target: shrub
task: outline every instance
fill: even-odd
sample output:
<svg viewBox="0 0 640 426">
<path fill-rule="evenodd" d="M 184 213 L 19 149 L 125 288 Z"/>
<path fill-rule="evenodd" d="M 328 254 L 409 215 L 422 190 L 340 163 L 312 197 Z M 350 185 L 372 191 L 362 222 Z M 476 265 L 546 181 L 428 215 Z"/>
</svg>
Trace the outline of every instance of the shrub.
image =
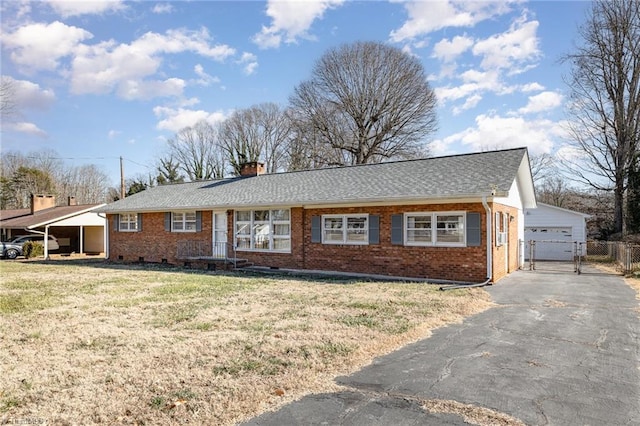
<svg viewBox="0 0 640 426">
<path fill-rule="evenodd" d="M 44 256 L 44 248 L 42 244 L 37 242 L 26 242 L 23 246 L 23 254 L 27 259 L 33 257 Z"/>
</svg>

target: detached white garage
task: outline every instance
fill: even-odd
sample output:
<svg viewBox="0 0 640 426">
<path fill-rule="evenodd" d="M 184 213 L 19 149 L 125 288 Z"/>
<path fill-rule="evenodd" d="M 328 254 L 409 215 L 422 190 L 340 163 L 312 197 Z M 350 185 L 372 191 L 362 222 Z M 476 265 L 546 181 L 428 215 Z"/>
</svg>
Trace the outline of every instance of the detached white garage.
<svg viewBox="0 0 640 426">
<path fill-rule="evenodd" d="M 586 242 L 586 220 L 590 215 L 542 203 L 538 203 L 538 207 L 533 209 L 524 209 L 524 215 L 525 259 L 529 260 L 530 246 L 530 241 L 535 241 L 535 260 L 550 260 L 569 261 L 573 260 L 574 242 Z"/>
</svg>

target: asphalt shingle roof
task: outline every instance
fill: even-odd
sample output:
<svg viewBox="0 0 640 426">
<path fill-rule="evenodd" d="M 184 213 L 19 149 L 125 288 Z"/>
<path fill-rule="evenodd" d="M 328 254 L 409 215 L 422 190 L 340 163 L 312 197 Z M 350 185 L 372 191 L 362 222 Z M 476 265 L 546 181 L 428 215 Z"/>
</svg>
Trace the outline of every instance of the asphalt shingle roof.
<svg viewBox="0 0 640 426">
<path fill-rule="evenodd" d="M 20 216 L 13 216 L 11 217 L 2 215 L 0 221 L 0 227 L 5 228 L 24 228 L 31 227 L 35 225 L 50 223 L 69 216 L 82 212 L 91 210 L 91 208 L 99 206 L 99 204 L 93 204 L 89 205 L 59 206 L 37 211 L 31 215 L 30 209 L 20 209 L 26 213 Z"/>
<path fill-rule="evenodd" d="M 515 179 L 526 152 L 526 148 L 375 164 L 261 175 L 257 176 L 157 186 L 97 209 L 97 211 L 111 213 L 134 211 L 167 211 L 173 209 L 230 208 L 309 205 L 378 202 L 441 198 L 460 198 L 487 195 L 494 189 L 499 193 L 507 193 Z"/>
</svg>

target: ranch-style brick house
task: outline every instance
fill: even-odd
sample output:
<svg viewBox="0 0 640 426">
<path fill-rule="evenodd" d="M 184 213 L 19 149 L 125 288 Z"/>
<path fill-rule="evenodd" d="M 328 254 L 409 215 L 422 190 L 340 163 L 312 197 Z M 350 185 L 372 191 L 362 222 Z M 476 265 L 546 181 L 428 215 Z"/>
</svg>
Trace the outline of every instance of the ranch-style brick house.
<svg viewBox="0 0 640 426">
<path fill-rule="evenodd" d="M 216 259 L 242 259 L 259 267 L 361 273 L 387 276 L 471 282 L 496 281 L 518 268 L 524 260 L 518 244 L 524 237 L 524 208 L 536 208 L 536 202 L 527 148 L 514 149 L 413 160 L 263 175 L 263 164 L 256 162 L 244 164 L 240 177 L 157 186 L 97 209 L 101 213 L 106 213 L 108 226 L 107 257 L 110 261 L 168 263 L 213 265 Z"/>
</svg>

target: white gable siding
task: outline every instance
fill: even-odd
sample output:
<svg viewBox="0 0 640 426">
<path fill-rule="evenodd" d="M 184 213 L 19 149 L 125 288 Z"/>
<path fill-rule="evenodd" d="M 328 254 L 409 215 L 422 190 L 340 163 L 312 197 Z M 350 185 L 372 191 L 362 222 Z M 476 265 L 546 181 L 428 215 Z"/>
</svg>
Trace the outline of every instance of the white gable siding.
<svg viewBox="0 0 640 426">
<path fill-rule="evenodd" d="M 518 240 L 524 240 L 524 230 L 526 225 L 524 219 L 523 199 L 519 188 L 518 181 L 517 177 L 512 184 L 507 197 L 495 197 L 494 202 L 509 206 L 514 207 L 518 209 L 517 219 L 518 229 Z M 521 253 L 520 265 L 524 260 L 523 254 Z"/>
<path fill-rule="evenodd" d="M 522 210 L 523 208 L 523 203 L 517 182 L 515 179 L 512 184 L 507 197 L 495 197 L 494 200 L 497 203 L 517 208 L 517 209 Z"/>
</svg>

